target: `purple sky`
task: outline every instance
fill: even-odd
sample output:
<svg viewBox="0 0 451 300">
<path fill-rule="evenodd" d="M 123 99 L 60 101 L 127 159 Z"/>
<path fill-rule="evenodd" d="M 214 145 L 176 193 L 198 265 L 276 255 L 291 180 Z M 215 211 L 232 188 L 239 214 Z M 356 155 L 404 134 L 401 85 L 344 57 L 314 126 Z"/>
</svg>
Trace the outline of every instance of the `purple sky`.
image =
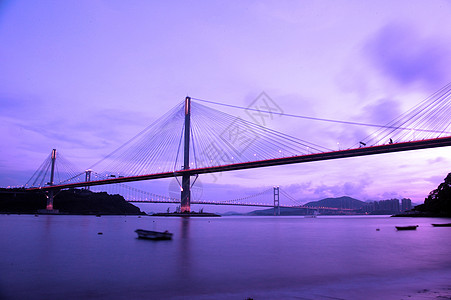
<svg viewBox="0 0 451 300">
<path fill-rule="evenodd" d="M 384 124 L 433 93 L 451 80 L 451 1 L 243 1 L 194 1 L 190 2 L 160 1 L 3 1 L 0 6 L 0 132 L 3 141 L 0 150 L 0 187 L 24 184 L 54 147 L 81 170 L 98 161 L 189 95 L 194 97 L 248 107 L 263 90 L 284 112 L 315 117 Z M 226 173 L 216 177 L 206 175 L 201 177 L 205 197 L 215 196 L 226 199 L 279 185 L 294 197 L 304 202 L 325 197 L 347 195 L 363 200 L 377 200 L 395 197 L 409 197 L 416 202 L 422 202 L 427 193 L 436 187 L 451 170 L 450 148 L 419 151 Z M 371 129 L 276 117 L 268 122 L 269 127 L 330 148 L 350 147 Z M 165 180 L 148 184 L 150 190 L 167 194 L 171 184 Z M 251 119 L 244 112 L 227 111 Z"/>
</svg>

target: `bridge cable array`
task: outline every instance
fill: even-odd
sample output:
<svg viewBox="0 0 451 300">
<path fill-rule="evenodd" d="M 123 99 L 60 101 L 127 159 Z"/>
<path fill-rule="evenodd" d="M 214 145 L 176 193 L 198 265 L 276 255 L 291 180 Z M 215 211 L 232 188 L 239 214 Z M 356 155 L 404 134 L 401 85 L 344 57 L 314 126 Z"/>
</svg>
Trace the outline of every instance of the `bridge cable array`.
<svg viewBox="0 0 451 300">
<path fill-rule="evenodd" d="M 60 152 L 56 152 L 54 179 L 54 183 L 59 183 L 71 181 L 76 181 L 75 179 L 80 176 L 85 174 L 84 172 L 80 173 L 74 165 L 68 160 L 63 156 L 62 156 Z M 29 187 L 44 186 L 49 184 L 50 175 L 52 162 L 52 154 L 50 154 L 43 162 L 40 166 L 30 178 L 24 186 Z"/>
<path fill-rule="evenodd" d="M 451 134 L 449 130 L 451 123 L 451 83 L 450 83 L 386 125 L 380 125 L 316 118 L 247 108 L 195 98 L 191 104 L 190 153 L 190 169 L 215 167 L 224 165 L 281 158 L 316 153 L 328 152 L 333 150 L 276 131 L 231 115 L 201 104 L 196 101 L 242 109 L 314 120 L 375 127 L 380 128 L 360 141 L 360 145 L 373 145 L 443 137 Z M 112 178 L 126 176 L 135 176 L 178 171 L 184 169 L 183 162 L 184 114 L 184 102 L 180 102 L 165 114 L 144 129 L 121 146 L 87 169 L 95 169 L 96 174 L 102 174 L 103 178 Z M 78 172 L 58 151 L 56 163 L 54 183 L 78 182 L 84 181 L 83 172 Z M 51 164 L 50 155 L 27 182 L 26 186 L 43 186 L 48 184 L 47 180 Z"/>
<path fill-rule="evenodd" d="M 353 125 L 369 127 L 384 128 L 398 130 L 415 130 L 420 132 L 439 133 L 447 133 L 451 134 L 451 132 L 445 132 L 445 129 L 441 130 L 427 129 L 418 128 L 404 127 L 394 125 L 386 124 L 376 124 L 360 122 L 348 121 L 315 117 L 309 116 L 291 114 L 269 110 L 259 109 L 234 105 L 197 98 L 192 98 L 195 100 L 216 105 L 238 109 L 248 111 L 254 111 L 260 113 L 265 113 L 275 115 L 285 116 L 290 117 L 310 120 L 327 122 L 343 124 L 348 125 Z"/>
<path fill-rule="evenodd" d="M 294 203 L 299 206 L 303 206 L 303 204 L 299 201 L 286 192 L 284 189 L 280 189 L 281 194 L 288 198 L 290 200 Z"/>
<path fill-rule="evenodd" d="M 383 127 L 369 135 L 362 140 L 366 145 L 374 145 L 397 142 L 404 142 L 437 138 L 451 135 L 449 131 L 451 124 L 451 82 L 418 104 L 388 123 L 387 126 Z"/>
<path fill-rule="evenodd" d="M 330 149 L 278 132 L 205 106 L 201 104 L 193 102 L 191 106 L 190 168 L 202 168 L 237 163 L 285 157 L 317 152 L 331 151 Z M 123 145 L 89 168 L 90 169 L 96 168 L 96 172 L 100 173 L 109 174 L 115 177 L 122 176 L 131 176 L 178 171 L 183 169 L 183 155 L 182 142 L 184 131 L 184 103 L 182 102 L 158 120 Z"/>
</svg>

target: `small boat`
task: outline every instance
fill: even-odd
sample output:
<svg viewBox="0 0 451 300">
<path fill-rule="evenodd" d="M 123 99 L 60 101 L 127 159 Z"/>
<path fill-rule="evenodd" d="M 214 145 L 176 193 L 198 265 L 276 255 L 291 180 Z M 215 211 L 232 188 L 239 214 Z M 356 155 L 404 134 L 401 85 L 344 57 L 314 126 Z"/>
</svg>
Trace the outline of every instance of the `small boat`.
<svg viewBox="0 0 451 300">
<path fill-rule="evenodd" d="M 142 239 L 159 240 L 171 240 L 173 235 L 174 234 L 170 233 L 167 231 L 162 232 L 145 230 L 141 229 L 138 229 L 134 231 L 138 234 L 138 238 Z"/>
<path fill-rule="evenodd" d="M 415 229 L 419 226 L 417 225 L 412 225 L 410 226 L 395 226 L 397 230 L 417 230 Z"/>
<path fill-rule="evenodd" d="M 444 223 L 440 224 L 432 224 L 432 226 L 437 227 L 451 227 L 451 223 Z"/>
<path fill-rule="evenodd" d="M 318 211 L 314 211 L 312 215 L 305 215 L 304 218 L 316 218 L 318 215 L 319 214 Z"/>
</svg>

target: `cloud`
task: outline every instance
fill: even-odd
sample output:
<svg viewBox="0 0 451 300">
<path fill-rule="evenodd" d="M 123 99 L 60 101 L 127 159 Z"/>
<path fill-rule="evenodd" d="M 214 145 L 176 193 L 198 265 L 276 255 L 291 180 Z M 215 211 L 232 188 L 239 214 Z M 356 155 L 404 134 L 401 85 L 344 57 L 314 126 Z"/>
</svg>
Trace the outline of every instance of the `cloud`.
<svg viewBox="0 0 451 300">
<path fill-rule="evenodd" d="M 381 125 L 385 125 L 402 114 L 399 102 L 391 99 L 384 98 L 380 99 L 375 103 L 368 105 L 363 108 L 363 119 L 374 124 Z"/>
<path fill-rule="evenodd" d="M 408 25 L 396 23 L 391 23 L 381 28 L 367 43 L 365 49 L 366 54 L 376 67 L 385 74 L 399 83 L 405 85 L 413 83 L 418 81 L 435 86 L 439 82 L 445 82 L 449 76 L 449 68 L 451 47 L 445 44 L 444 40 L 436 37 L 421 37 L 415 29 Z"/>
<path fill-rule="evenodd" d="M 3 116 L 18 119 L 30 120 L 31 119 L 37 119 L 46 113 L 46 104 L 41 97 L 34 95 L 26 94 L 20 95 L 10 95 L 6 93 L 0 94 L 0 117 Z"/>
<path fill-rule="evenodd" d="M 390 192 L 385 192 L 381 194 L 382 198 L 378 199 L 375 199 L 375 201 L 382 200 L 382 199 L 386 200 L 387 199 L 401 199 L 405 197 L 401 194 L 397 192 L 393 191 Z"/>
<path fill-rule="evenodd" d="M 440 175 L 434 175 L 436 176 L 431 176 L 427 178 L 424 179 L 428 182 L 429 182 L 433 183 L 436 187 L 437 186 L 444 181 L 444 177 L 446 176 Z"/>
<path fill-rule="evenodd" d="M 51 149 L 55 148 L 81 170 L 91 165 L 123 144 L 153 121 L 146 116 L 144 111 L 135 111 L 131 109 L 117 109 L 109 108 L 98 110 L 90 110 L 78 111 L 74 110 L 62 112 L 60 108 L 50 106 L 48 102 L 37 96 L 31 95 L 18 96 L 3 94 L 0 98 L 0 133 L 4 143 L 0 149 L 0 153 L 3 158 L 0 162 L 0 166 L 6 169 L 27 170 L 37 168 L 39 163 L 50 153 Z M 17 179 L 11 178 L 11 182 L 18 183 Z M 9 177 L 0 178 L 6 182 Z"/>
<path fill-rule="evenodd" d="M 339 183 L 327 185 L 329 184 L 306 182 L 297 184 L 293 184 L 283 187 L 282 198 L 291 204 L 293 204 L 291 199 L 295 199 L 299 202 L 304 203 L 329 197 L 334 197 L 349 196 L 358 199 L 366 199 L 367 197 L 365 189 L 373 183 L 370 179 L 366 177 L 356 181 L 337 182 Z M 287 193 L 290 197 L 286 197 Z"/>
<path fill-rule="evenodd" d="M 439 156 L 441 157 L 432 158 L 434 159 L 429 159 L 428 162 L 429 164 L 442 163 L 446 163 L 447 161 L 447 159 L 443 157 Z"/>
<path fill-rule="evenodd" d="M 317 186 L 314 190 L 314 195 L 318 198 L 332 197 L 347 196 L 354 197 L 358 199 L 361 198 L 365 198 L 365 189 L 371 184 L 371 180 L 367 178 L 363 178 L 358 181 L 347 182 L 341 183 L 334 185 L 326 185 L 322 184 Z"/>
</svg>

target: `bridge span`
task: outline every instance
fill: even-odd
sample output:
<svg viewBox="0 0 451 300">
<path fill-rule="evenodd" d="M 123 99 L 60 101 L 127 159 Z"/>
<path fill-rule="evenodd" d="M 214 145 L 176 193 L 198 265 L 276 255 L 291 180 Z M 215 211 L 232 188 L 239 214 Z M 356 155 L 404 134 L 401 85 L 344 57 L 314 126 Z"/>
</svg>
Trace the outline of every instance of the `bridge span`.
<svg viewBox="0 0 451 300">
<path fill-rule="evenodd" d="M 228 202 L 201 201 L 191 201 L 191 204 L 201 205 L 234 206 L 262 207 L 274 208 L 274 204 L 256 203 L 250 203 Z M 316 211 L 319 210 L 342 211 L 346 211 L 351 212 L 356 211 L 356 209 L 344 208 L 324 207 L 302 206 L 282 205 L 277 206 L 283 208 L 289 208 L 304 209 Z M 180 200 L 176 201 L 166 200 L 126 200 L 127 202 L 136 203 L 153 203 L 174 204 L 179 204 Z"/>
<path fill-rule="evenodd" d="M 191 177 L 203 174 L 241 170 L 339 159 L 432 148 L 451 146 L 451 132 L 447 131 L 451 124 L 449 116 L 451 112 L 451 83 L 446 86 L 408 111 L 384 126 L 377 125 L 380 129 L 361 140 L 359 144 L 348 149 L 335 151 L 270 129 L 256 123 L 249 122 L 217 110 L 195 103 L 188 97 L 154 123 L 139 134 L 102 160 L 108 159 L 108 167 L 104 172 L 118 172 L 105 178 L 92 180 L 90 167 L 86 172 L 86 178 L 74 182 L 72 177 L 65 181 L 54 182 L 56 150 L 52 151 L 51 160 L 36 174 L 46 174 L 51 165 L 49 184 L 27 189 L 48 191 L 49 197 L 47 208 L 52 209 L 54 191 L 63 189 L 104 185 L 175 177 L 180 187 L 182 212 L 190 212 L 190 202 L 195 203 L 191 196 Z M 114 161 L 110 156 L 117 152 L 118 161 Z M 138 137 L 135 144 L 127 145 Z M 359 124 L 367 126 L 377 126 L 369 124 Z"/>
<path fill-rule="evenodd" d="M 181 170 L 174 172 L 166 172 L 153 174 L 133 176 L 127 176 L 123 177 L 72 183 L 60 184 L 49 186 L 28 188 L 30 190 L 57 190 L 61 189 L 82 187 L 120 183 L 166 178 L 170 178 L 176 176 L 193 176 L 197 174 L 202 174 L 240 170 L 273 166 L 303 163 L 355 157 L 415 150 L 451 146 L 451 137 L 443 137 L 441 138 L 429 139 L 425 140 L 396 143 L 351 149 L 287 157 L 256 161 L 201 168 L 197 168 Z"/>
</svg>

